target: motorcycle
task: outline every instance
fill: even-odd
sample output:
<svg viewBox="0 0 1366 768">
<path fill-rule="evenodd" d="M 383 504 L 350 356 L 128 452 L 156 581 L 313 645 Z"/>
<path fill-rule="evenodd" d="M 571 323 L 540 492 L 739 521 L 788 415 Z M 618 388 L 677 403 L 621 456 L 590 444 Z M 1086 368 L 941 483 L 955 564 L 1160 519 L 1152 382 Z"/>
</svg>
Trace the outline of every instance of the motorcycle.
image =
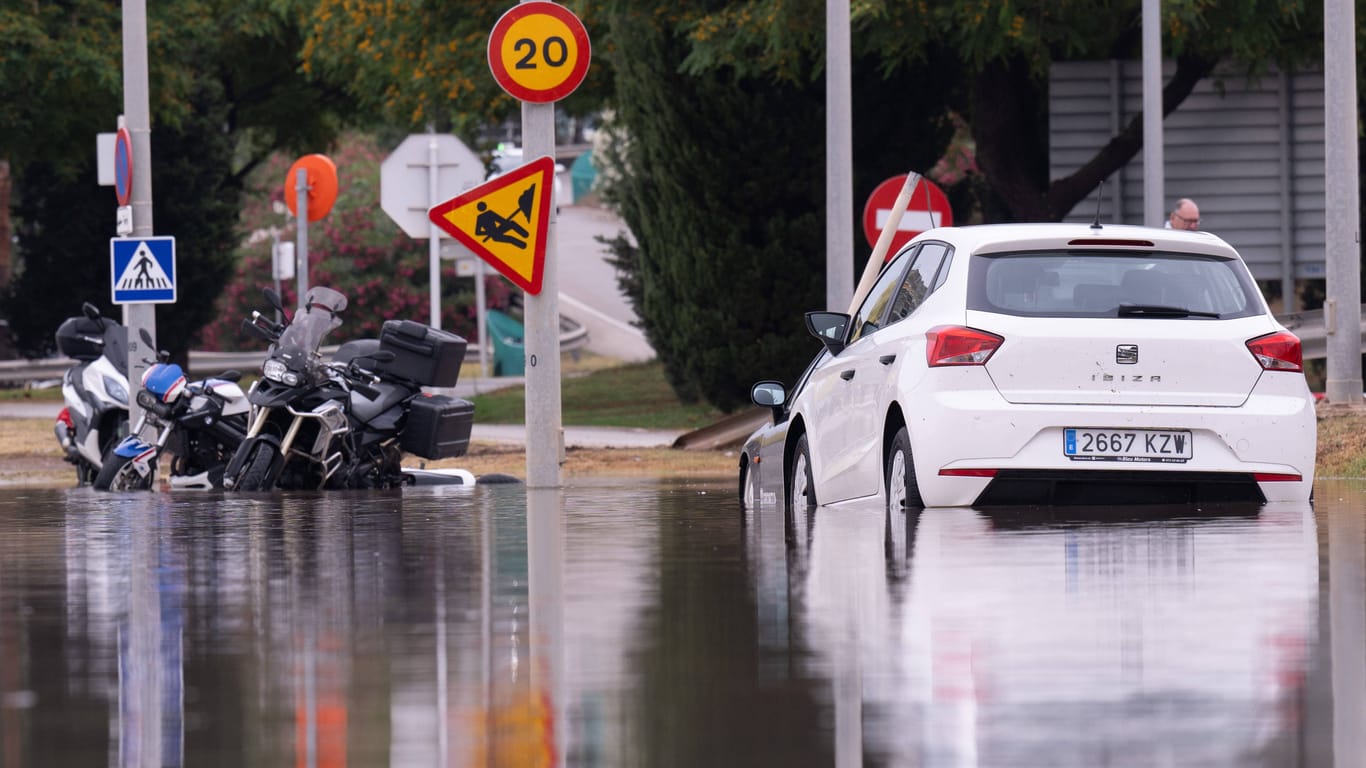
<svg viewBox="0 0 1366 768">
<path fill-rule="evenodd" d="M 318 351 L 325 336 L 341 324 L 339 315 L 347 307 L 346 297 L 331 288 L 313 287 L 292 319 L 284 310 L 277 293 L 267 288 L 264 295 L 285 322 L 276 322 L 256 311 L 243 324 L 244 331 L 272 343 L 261 374 L 247 395 L 252 408 L 246 437 L 224 472 L 224 488 L 240 491 L 282 489 L 389 488 L 403 485 L 437 483 L 466 484 L 473 479 L 467 472 L 405 470 L 400 464 L 405 451 L 427 459 L 453 458 L 465 454 L 473 418 L 473 406 L 467 400 L 423 393 L 422 386 L 454 387 L 466 346 L 464 338 L 406 320 L 385 322 L 380 339 L 355 340 L 342 345 L 329 362 Z"/>
<path fill-rule="evenodd" d="M 235 450 L 245 438 L 249 403 L 238 383 L 242 374 L 234 370 L 201 381 L 188 381 L 180 366 L 169 361 L 168 352 L 159 351 L 156 359 L 142 377 L 142 387 L 135 396 L 143 414 L 130 434 L 105 459 L 94 484 L 96 490 L 145 490 L 154 487 L 162 454 L 168 450 L 172 455 L 169 482 L 172 489 L 221 489 L 224 471 Z M 149 442 L 142 438 L 144 427 L 150 424 L 156 428 L 155 438 Z M 140 329 L 140 337 L 150 350 L 154 342 L 146 329 Z"/>
<path fill-rule="evenodd" d="M 55 333 L 60 352 L 78 361 L 63 374 L 62 392 L 65 405 L 54 423 L 54 433 L 67 461 L 75 465 L 79 484 L 86 485 L 95 481 L 105 459 L 128 432 L 128 349 L 126 328 L 113 320 L 102 316 L 98 308 L 86 301 L 82 306 L 82 315 L 65 319 Z"/>
</svg>

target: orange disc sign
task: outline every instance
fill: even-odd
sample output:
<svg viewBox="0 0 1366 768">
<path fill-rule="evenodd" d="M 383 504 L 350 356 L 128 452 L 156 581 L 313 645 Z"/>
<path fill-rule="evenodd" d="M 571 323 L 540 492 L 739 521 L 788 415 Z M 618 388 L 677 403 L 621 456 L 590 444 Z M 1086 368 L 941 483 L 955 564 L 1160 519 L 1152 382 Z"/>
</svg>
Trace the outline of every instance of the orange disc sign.
<svg viewBox="0 0 1366 768">
<path fill-rule="evenodd" d="M 505 91 L 519 100 L 535 103 L 554 102 L 572 93 L 582 82 L 589 66 L 591 50 L 587 31 L 574 13 L 563 6 L 542 0 L 518 3 L 497 21 L 490 35 L 487 52 L 489 65 L 494 78 Z"/>
<path fill-rule="evenodd" d="M 310 154 L 299 158 L 291 167 L 286 177 L 284 187 L 285 201 L 291 213 L 298 217 L 296 196 L 297 197 L 298 170 L 302 169 L 306 172 L 307 194 L 307 212 L 309 221 L 318 221 L 326 216 L 335 202 L 338 192 L 338 177 L 336 167 L 331 159 L 321 154 Z"/>
</svg>

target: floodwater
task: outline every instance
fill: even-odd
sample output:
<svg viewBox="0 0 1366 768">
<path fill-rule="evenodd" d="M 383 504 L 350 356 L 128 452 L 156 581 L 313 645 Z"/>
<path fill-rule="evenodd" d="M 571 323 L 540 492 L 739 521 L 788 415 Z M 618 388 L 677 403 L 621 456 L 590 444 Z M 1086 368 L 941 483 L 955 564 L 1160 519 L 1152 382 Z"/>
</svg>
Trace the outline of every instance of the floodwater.
<svg viewBox="0 0 1366 768">
<path fill-rule="evenodd" d="M 877 504 L 823 508 L 788 521 L 780 508 L 741 512 L 732 483 L 623 480 L 585 483 L 554 492 L 507 485 L 325 494 L 99 494 L 83 489 L 0 489 L 0 766 L 1362 766 L 1366 754 L 1366 483 L 1322 480 L 1314 506 L 985 511 L 940 509 L 890 516 Z"/>
</svg>

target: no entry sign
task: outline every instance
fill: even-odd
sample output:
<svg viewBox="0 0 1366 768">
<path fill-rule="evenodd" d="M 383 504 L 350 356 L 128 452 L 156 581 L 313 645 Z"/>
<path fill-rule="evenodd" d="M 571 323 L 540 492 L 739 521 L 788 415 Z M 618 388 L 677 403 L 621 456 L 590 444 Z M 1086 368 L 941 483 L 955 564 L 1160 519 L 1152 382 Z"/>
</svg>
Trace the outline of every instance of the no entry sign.
<svg viewBox="0 0 1366 768">
<path fill-rule="evenodd" d="M 906 211 L 902 213 L 898 228 L 887 254 L 888 258 L 895 254 L 905 243 L 922 232 L 940 226 L 953 226 L 952 211 L 945 193 L 936 185 L 922 176 L 914 190 Z M 870 195 L 864 209 L 862 219 L 864 232 L 870 246 L 875 244 L 883 228 L 890 217 L 893 206 L 907 178 L 906 173 L 887 179 L 879 184 Z"/>
</svg>

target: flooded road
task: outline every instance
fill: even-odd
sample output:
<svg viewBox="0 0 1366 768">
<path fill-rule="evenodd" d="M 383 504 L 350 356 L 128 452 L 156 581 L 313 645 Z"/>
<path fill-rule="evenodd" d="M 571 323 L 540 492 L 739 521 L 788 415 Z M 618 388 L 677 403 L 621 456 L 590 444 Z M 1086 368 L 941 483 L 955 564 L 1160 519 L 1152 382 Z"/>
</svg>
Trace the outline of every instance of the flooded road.
<svg viewBox="0 0 1366 768">
<path fill-rule="evenodd" d="M 772 506 L 742 513 L 732 483 L 631 481 L 591 481 L 553 492 L 507 485 L 323 494 L 98 494 L 85 489 L 0 489 L 0 766 L 1362 766 L 1366 750 L 1366 483 L 1323 480 L 1314 506 L 991 511 L 939 509 L 891 516 L 878 504 L 822 508 L 790 519 Z"/>
</svg>

